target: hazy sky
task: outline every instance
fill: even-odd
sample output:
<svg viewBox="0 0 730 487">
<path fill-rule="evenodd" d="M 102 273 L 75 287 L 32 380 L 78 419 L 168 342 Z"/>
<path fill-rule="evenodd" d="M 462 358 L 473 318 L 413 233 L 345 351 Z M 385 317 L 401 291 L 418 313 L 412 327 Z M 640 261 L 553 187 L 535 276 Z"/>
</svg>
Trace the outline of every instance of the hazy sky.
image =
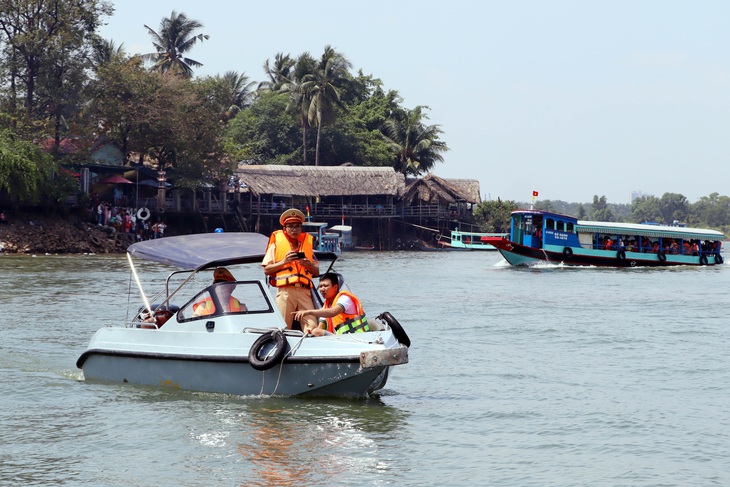
<svg viewBox="0 0 730 487">
<path fill-rule="evenodd" d="M 349 58 L 353 67 L 382 80 L 386 89 L 398 90 L 406 108 L 429 105 L 430 123 L 440 125 L 449 150 L 434 172 L 441 177 L 479 179 L 483 198 L 530 201 L 533 189 L 542 198 L 589 203 L 595 195 L 605 195 L 610 203 L 628 203 L 632 190 L 660 196 L 665 192 L 682 193 L 692 202 L 711 193 L 730 194 L 730 138 L 728 132 L 730 92 L 730 1 L 570 1 L 412 0 L 235 2 L 219 0 L 119 0 L 101 35 L 124 45 L 128 54 L 154 51 L 144 23 L 158 31 L 160 20 L 175 10 L 201 22 L 210 39 L 194 47 L 188 56 L 205 64 L 194 72 L 199 76 L 220 74 L 233 69 L 257 81 L 264 80 L 263 63 L 280 52 L 296 56 L 306 51 L 318 58 L 328 43 Z"/>
</svg>

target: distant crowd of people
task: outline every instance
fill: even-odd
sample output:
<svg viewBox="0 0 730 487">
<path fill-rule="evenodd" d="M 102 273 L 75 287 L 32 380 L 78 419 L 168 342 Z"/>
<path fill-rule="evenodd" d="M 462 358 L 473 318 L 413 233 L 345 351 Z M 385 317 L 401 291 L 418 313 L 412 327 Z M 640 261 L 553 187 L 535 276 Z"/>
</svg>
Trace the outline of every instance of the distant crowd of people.
<svg viewBox="0 0 730 487">
<path fill-rule="evenodd" d="M 134 235 L 136 241 L 141 241 L 164 237 L 166 225 L 163 221 L 151 222 L 151 213 L 149 209 L 145 208 L 138 209 L 126 207 L 115 206 L 107 202 L 97 201 L 92 203 L 92 209 L 96 214 L 96 221 L 98 226 L 113 227 L 117 233 L 125 233 Z"/>
</svg>

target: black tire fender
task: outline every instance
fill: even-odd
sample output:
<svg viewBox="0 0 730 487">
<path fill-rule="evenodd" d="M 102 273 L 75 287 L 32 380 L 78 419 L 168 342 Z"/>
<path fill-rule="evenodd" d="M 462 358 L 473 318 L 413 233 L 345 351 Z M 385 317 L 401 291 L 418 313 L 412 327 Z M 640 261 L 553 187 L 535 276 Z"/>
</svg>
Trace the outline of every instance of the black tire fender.
<svg viewBox="0 0 730 487">
<path fill-rule="evenodd" d="M 403 328 L 399 323 L 392 315 L 392 314 L 386 311 L 380 314 L 377 318 L 386 322 L 390 327 L 393 332 L 393 334 L 400 344 L 401 343 L 407 347 L 411 347 L 411 342 L 407 334 Z"/>
<path fill-rule="evenodd" d="M 623 250 L 619 250 L 617 253 L 617 259 L 620 261 L 625 261 L 626 257 L 625 251 Z"/>
<path fill-rule="evenodd" d="M 716 254 L 714 259 L 716 264 L 723 264 L 724 261 L 722 256 L 720 254 Z"/>
<path fill-rule="evenodd" d="M 249 351 L 248 358 L 251 367 L 257 370 L 264 371 L 271 368 L 282 360 L 288 349 L 288 343 L 282 331 L 280 330 L 275 330 L 271 332 L 263 334 L 253 343 Z M 264 346 L 272 342 L 276 343 L 276 349 L 273 354 L 262 359 L 258 356 Z"/>
<path fill-rule="evenodd" d="M 565 246 L 562 252 L 564 257 L 567 258 L 568 258 L 572 257 L 573 253 L 573 251 L 571 247 Z"/>
<path fill-rule="evenodd" d="M 701 266 L 702 265 L 708 265 L 708 259 L 706 255 L 701 255 L 699 261 Z"/>
<path fill-rule="evenodd" d="M 659 251 L 657 255 L 659 261 L 664 262 L 666 262 L 666 255 L 664 252 L 660 251 Z"/>
<path fill-rule="evenodd" d="M 101 241 L 98 236 L 94 235 L 91 235 L 90 238 L 91 243 L 92 243 L 97 246 L 99 246 L 101 245 Z"/>
</svg>

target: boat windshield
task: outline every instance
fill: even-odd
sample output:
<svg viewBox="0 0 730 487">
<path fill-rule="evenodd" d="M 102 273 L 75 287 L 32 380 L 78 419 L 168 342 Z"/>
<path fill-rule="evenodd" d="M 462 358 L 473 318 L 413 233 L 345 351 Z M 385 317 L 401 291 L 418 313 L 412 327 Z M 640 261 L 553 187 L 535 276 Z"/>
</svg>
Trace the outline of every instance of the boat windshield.
<svg viewBox="0 0 730 487">
<path fill-rule="evenodd" d="M 259 281 L 239 281 L 235 282 L 223 282 L 211 285 L 198 294 L 178 311 L 178 321 L 186 321 L 224 315 L 235 314 L 266 313 L 273 313 L 273 307 L 266 293 Z"/>
</svg>

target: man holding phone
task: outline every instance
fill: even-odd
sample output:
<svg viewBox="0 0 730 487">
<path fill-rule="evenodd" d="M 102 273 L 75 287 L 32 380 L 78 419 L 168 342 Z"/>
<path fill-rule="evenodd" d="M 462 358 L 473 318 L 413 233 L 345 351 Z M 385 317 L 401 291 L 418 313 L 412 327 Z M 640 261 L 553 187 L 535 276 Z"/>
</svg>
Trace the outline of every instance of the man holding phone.
<svg viewBox="0 0 730 487">
<path fill-rule="evenodd" d="M 319 264 L 313 253 L 313 237 L 307 233 L 302 231 L 302 225 L 305 219 L 303 213 L 294 207 L 284 211 L 279 219 L 283 230 L 276 230 L 271 234 L 262 264 L 265 274 L 269 276 L 270 284 L 277 287 L 276 303 L 286 322 L 288 330 L 293 328 L 294 315 L 295 311 L 314 308 L 311 292 L 313 285 L 313 278 L 319 276 Z M 316 318 L 311 316 L 305 316 L 300 325 L 302 329 L 316 326 Z"/>
</svg>

